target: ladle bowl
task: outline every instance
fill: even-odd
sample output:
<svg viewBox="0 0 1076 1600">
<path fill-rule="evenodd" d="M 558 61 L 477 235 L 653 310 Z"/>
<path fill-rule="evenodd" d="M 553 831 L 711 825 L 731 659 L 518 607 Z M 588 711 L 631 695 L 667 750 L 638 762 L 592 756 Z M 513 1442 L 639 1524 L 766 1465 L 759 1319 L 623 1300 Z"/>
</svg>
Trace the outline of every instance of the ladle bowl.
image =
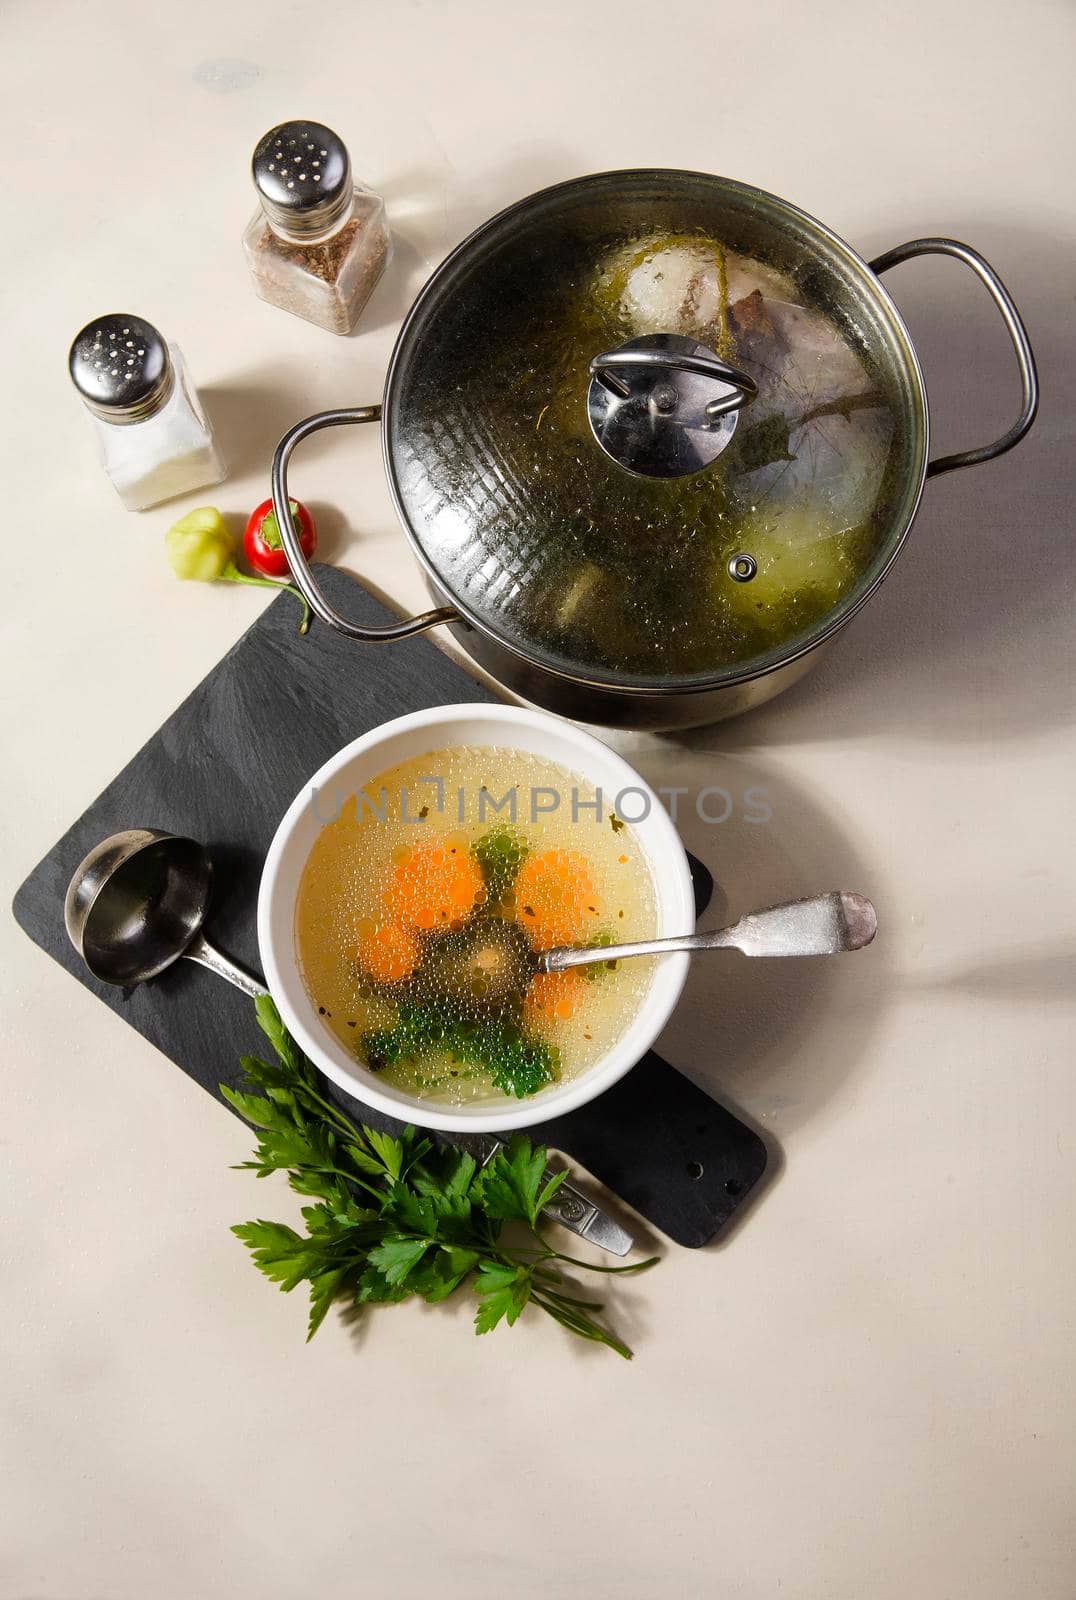
<svg viewBox="0 0 1076 1600">
<path fill-rule="evenodd" d="M 100 842 L 80 863 L 69 885 L 64 908 L 65 925 L 72 943 L 93 975 L 105 983 L 127 987 L 152 979 L 184 957 L 212 970 L 252 997 L 264 993 L 264 987 L 250 974 L 210 945 L 201 931 L 209 909 L 213 877 L 211 860 L 202 846 L 193 840 L 159 830 L 138 828 L 121 831 Z"/>
</svg>

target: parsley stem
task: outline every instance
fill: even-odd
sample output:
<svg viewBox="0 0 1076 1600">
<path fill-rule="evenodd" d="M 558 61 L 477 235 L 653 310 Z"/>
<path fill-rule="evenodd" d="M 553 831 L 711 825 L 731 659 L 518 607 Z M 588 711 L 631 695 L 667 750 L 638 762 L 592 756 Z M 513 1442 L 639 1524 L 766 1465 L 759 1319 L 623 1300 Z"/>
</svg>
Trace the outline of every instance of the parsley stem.
<svg viewBox="0 0 1076 1600">
<path fill-rule="evenodd" d="M 606 1266 L 581 1260 L 572 1256 L 555 1251 L 550 1253 L 551 1258 L 571 1264 L 589 1271 L 618 1275 L 639 1273 L 657 1264 L 661 1258 L 655 1256 L 638 1263 L 631 1263 L 621 1267 Z"/>
<path fill-rule="evenodd" d="M 380 1201 L 384 1199 L 384 1192 L 374 1187 L 355 1175 L 331 1165 L 324 1165 L 309 1163 L 304 1163 L 300 1169 L 339 1177 L 354 1185 L 364 1189 Z"/>
<path fill-rule="evenodd" d="M 561 1306 L 573 1307 L 583 1310 L 603 1310 L 603 1303 L 587 1300 L 572 1296 L 563 1295 L 548 1287 L 542 1291 L 546 1298 Z"/>
<path fill-rule="evenodd" d="M 627 1360 L 633 1359 L 631 1350 L 607 1330 L 590 1318 L 580 1313 L 574 1313 L 567 1308 L 552 1303 L 543 1296 L 535 1292 L 530 1299 L 563 1326 L 583 1338 L 606 1345 Z"/>
<path fill-rule="evenodd" d="M 309 1085 L 304 1083 L 300 1092 L 315 1102 L 322 1111 L 335 1119 L 340 1130 L 346 1132 L 353 1142 L 360 1145 L 365 1143 L 360 1130 L 341 1112 Z"/>
</svg>

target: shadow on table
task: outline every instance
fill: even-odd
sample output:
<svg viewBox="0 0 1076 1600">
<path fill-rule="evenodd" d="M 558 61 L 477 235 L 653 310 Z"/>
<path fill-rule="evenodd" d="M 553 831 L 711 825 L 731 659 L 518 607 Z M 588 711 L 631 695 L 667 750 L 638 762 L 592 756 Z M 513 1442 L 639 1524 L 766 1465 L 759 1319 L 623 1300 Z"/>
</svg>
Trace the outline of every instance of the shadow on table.
<svg viewBox="0 0 1076 1600">
<path fill-rule="evenodd" d="M 292 426 L 316 408 L 298 381 L 294 363 L 282 358 L 262 363 L 238 373 L 234 382 L 206 386 L 199 392 L 232 479 L 254 473 L 264 479 L 264 497 L 269 496 L 272 456 L 280 437 Z"/>
<path fill-rule="evenodd" d="M 1076 942 L 1069 940 L 1061 945 L 1045 945 L 1037 949 L 1017 949 L 982 958 L 965 966 L 934 972 L 925 977 L 908 980 L 910 986 L 936 994 L 950 993 L 972 995 L 985 1005 L 1023 1003 L 1041 1007 L 1057 1004 L 1070 1005 L 1076 990 Z"/>
<path fill-rule="evenodd" d="M 457 175 L 450 167 L 417 168 L 390 175 L 381 186 L 392 227 L 393 258 L 364 310 L 352 338 L 402 321 L 422 287 L 443 258 L 476 228 L 511 204 L 576 172 L 568 154 L 558 146 L 535 144 L 509 164 Z"/>
<path fill-rule="evenodd" d="M 710 867 L 718 886 L 701 926 L 713 928 L 754 908 L 836 887 L 866 892 L 879 905 L 880 933 L 868 951 L 834 958 L 747 959 L 734 952 L 702 953 L 693 958 L 682 1000 L 655 1047 L 659 1053 L 756 1130 L 766 1143 L 771 1166 L 759 1190 L 771 1187 L 784 1162 L 776 1146 L 838 1099 L 868 1052 L 894 986 L 894 956 L 886 937 L 884 876 L 877 863 L 863 859 L 822 797 L 814 795 L 765 760 L 716 752 L 708 782 L 728 793 L 731 814 L 720 824 L 703 821 L 697 812 L 699 758 L 661 743 L 632 754 L 633 763 L 655 787 L 692 784 L 692 792 L 678 801 L 678 827 L 687 847 Z M 710 796 L 702 808 L 717 816 L 726 806 L 721 797 Z M 748 820 L 768 810 L 767 821 Z"/>
</svg>

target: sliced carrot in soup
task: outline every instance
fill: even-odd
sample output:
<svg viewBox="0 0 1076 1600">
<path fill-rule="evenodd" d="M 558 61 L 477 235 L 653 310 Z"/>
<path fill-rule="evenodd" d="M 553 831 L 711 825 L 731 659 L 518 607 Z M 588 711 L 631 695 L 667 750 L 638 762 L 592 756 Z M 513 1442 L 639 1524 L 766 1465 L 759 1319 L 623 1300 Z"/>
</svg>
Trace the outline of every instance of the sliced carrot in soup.
<svg viewBox="0 0 1076 1600">
<path fill-rule="evenodd" d="M 376 981 L 384 983 L 400 982 L 410 976 L 420 960 L 421 947 L 413 934 L 398 924 L 386 923 L 361 936 L 358 945 L 358 957 L 362 966 Z"/>
<path fill-rule="evenodd" d="M 579 942 L 592 931 L 601 906 L 588 860 L 578 852 L 565 849 L 553 849 L 528 858 L 521 867 L 514 885 L 514 915 L 526 931 L 534 948 L 541 950 L 558 945 Z"/>
<path fill-rule="evenodd" d="M 394 867 L 392 877 L 383 897 L 385 906 L 390 915 L 406 926 L 423 931 L 433 931 L 461 925 L 483 897 L 484 887 L 480 867 L 465 850 L 441 844 L 424 844 L 412 848 Z"/>
<path fill-rule="evenodd" d="M 550 1026 L 558 1022 L 568 1020 L 578 1008 L 586 993 L 585 979 L 576 971 L 570 969 L 559 972 L 537 974 L 530 983 L 524 1002 L 523 1018 L 525 1025 L 532 1027 Z"/>
</svg>

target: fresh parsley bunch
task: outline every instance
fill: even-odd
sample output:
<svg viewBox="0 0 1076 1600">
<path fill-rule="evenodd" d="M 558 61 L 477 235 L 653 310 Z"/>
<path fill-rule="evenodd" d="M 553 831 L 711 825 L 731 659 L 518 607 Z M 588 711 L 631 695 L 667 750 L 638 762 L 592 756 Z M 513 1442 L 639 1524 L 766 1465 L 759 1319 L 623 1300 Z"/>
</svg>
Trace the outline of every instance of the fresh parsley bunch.
<svg viewBox="0 0 1076 1600">
<path fill-rule="evenodd" d="M 321 1095 L 317 1072 L 287 1032 L 270 998 L 255 1001 L 259 1023 L 278 1057 L 272 1064 L 250 1056 L 241 1061 L 246 1077 L 261 1093 L 241 1093 L 221 1084 L 221 1093 L 259 1132 L 256 1158 L 240 1165 L 262 1176 L 285 1170 L 292 1189 L 315 1202 L 303 1208 L 305 1235 L 283 1224 L 259 1220 L 237 1225 L 233 1230 L 250 1249 L 256 1266 L 286 1292 L 306 1281 L 310 1291 L 309 1340 L 336 1299 L 353 1304 L 396 1303 L 416 1294 L 431 1304 L 444 1300 L 469 1281 L 477 1297 L 476 1332 L 484 1335 L 503 1321 L 511 1327 L 529 1304 L 539 1307 L 573 1334 L 604 1345 L 630 1360 L 631 1350 L 592 1315 L 602 1304 L 578 1297 L 561 1269 L 565 1265 L 603 1273 L 637 1273 L 655 1264 L 656 1258 L 620 1268 L 596 1266 L 554 1250 L 539 1228 L 539 1215 L 568 1175 L 547 1173 L 547 1151 L 518 1134 L 481 1169 L 464 1150 L 437 1147 L 409 1126 L 399 1139 L 353 1122 Z M 511 1243 L 503 1237 L 507 1224 L 514 1225 Z"/>
</svg>

